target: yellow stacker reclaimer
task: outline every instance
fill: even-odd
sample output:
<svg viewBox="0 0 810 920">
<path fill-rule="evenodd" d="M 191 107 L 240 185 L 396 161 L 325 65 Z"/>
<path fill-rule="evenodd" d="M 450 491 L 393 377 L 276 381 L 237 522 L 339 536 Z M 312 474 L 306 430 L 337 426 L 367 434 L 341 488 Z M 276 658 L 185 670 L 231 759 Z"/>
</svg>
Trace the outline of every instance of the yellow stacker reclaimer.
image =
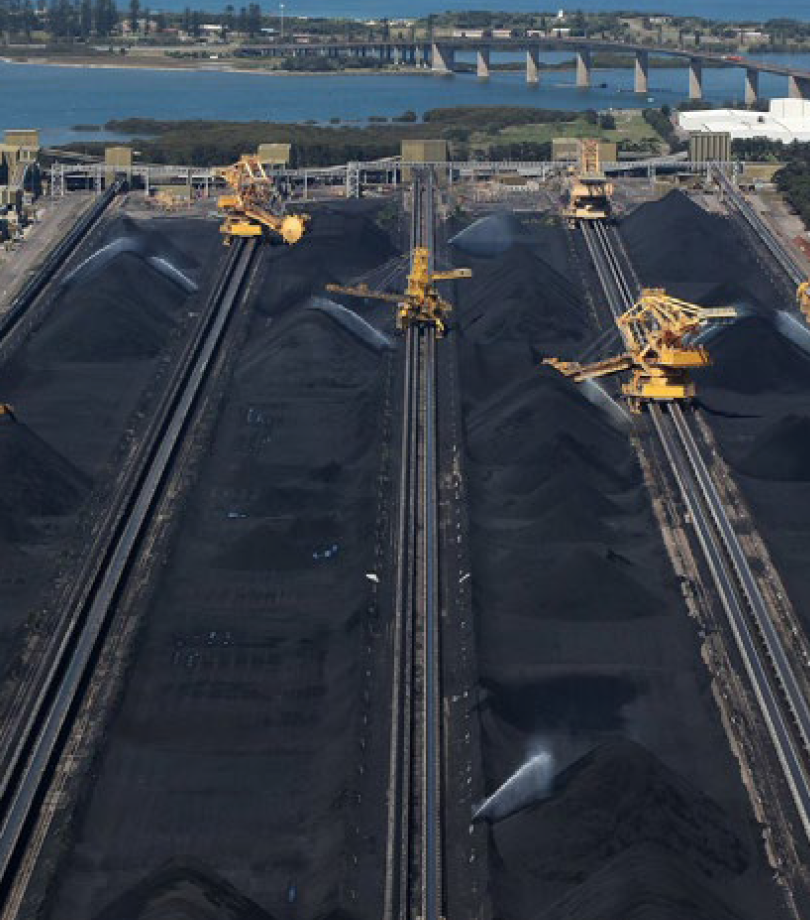
<svg viewBox="0 0 810 920">
<path fill-rule="evenodd" d="M 611 198 L 614 188 L 604 174 L 601 166 L 598 139 L 579 139 L 579 166 L 571 177 L 568 192 L 568 201 L 563 214 L 569 226 L 574 227 L 578 221 L 609 220 L 612 212 Z"/>
<path fill-rule="evenodd" d="M 235 237 L 261 237 L 269 234 L 291 245 L 297 243 L 305 233 L 308 215 L 278 214 L 282 206 L 282 200 L 274 181 L 267 173 L 258 157 L 244 154 L 236 164 L 218 170 L 218 174 L 223 177 L 231 191 L 218 198 L 218 206 L 225 214 L 225 220 L 221 228 L 227 245 Z"/>
<path fill-rule="evenodd" d="M 450 303 L 441 296 L 435 286 L 437 282 L 472 277 L 471 269 L 462 268 L 436 272 L 430 268 L 430 251 L 426 248 L 415 248 L 411 254 L 411 265 L 404 294 L 373 290 L 366 285 L 346 286 L 331 284 L 327 285 L 327 291 L 353 296 L 380 300 L 397 304 L 397 328 L 403 332 L 412 324 L 434 325 L 440 337 L 445 331 L 447 318 L 452 308 Z"/>
<path fill-rule="evenodd" d="M 737 314 L 734 307 L 705 308 L 668 296 L 663 289 L 644 289 L 638 302 L 618 318 L 617 322 L 627 350 L 620 355 L 587 365 L 550 358 L 543 361 L 579 382 L 629 370 L 632 379 L 621 386 L 632 411 L 639 413 L 646 401 L 690 401 L 695 395 L 695 385 L 689 376 L 688 370 L 710 366 L 713 361 L 705 347 L 689 342 L 688 338 L 709 322 L 736 318 Z"/>
</svg>

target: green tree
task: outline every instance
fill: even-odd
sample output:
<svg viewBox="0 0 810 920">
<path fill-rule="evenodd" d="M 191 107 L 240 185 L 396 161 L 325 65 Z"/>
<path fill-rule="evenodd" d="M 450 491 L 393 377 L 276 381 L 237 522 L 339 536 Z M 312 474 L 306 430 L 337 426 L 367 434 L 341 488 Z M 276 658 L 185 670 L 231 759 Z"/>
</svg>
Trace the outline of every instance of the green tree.
<svg viewBox="0 0 810 920">
<path fill-rule="evenodd" d="M 89 38 L 92 32 L 93 24 L 93 12 L 91 0 L 81 0 L 79 19 L 79 29 L 81 37 L 85 39 Z"/>
<path fill-rule="evenodd" d="M 227 35 L 234 30 L 236 23 L 235 11 L 233 5 L 228 4 L 225 9 L 221 20 L 224 32 L 224 37 L 227 38 Z"/>
<path fill-rule="evenodd" d="M 262 20 L 261 9 L 258 3 L 249 3 L 247 11 L 247 18 L 246 25 L 248 34 L 252 37 L 259 35 L 261 31 Z"/>
<path fill-rule="evenodd" d="M 140 0 L 130 0 L 129 5 L 129 20 L 130 28 L 133 33 L 137 33 L 139 30 L 139 19 L 141 7 L 140 6 Z"/>
</svg>

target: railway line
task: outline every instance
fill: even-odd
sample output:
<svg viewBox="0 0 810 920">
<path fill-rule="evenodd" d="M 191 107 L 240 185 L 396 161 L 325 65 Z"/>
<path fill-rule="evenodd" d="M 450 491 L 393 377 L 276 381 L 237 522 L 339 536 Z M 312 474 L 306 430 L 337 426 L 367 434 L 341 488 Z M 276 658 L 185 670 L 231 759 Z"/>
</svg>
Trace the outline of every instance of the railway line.
<svg viewBox="0 0 810 920">
<path fill-rule="evenodd" d="M 679 404 L 650 404 L 650 419 L 693 528 L 760 710 L 805 833 L 810 839 L 810 711 L 786 649 L 772 618 L 735 525 L 729 517 L 706 461 L 708 450 L 696 425 Z M 640 286 L 614 229 L 599 222 L 591 227 L 583 227 L 586 244 L 615 319 L 633 304 Z"/>
<path fill-rule="evenodd" d="M 775 235 L 762 218 L 736 187 L 720 164 L 713 164 L 709 169 L 710 174 L 719 187 L 733 213 L 739 217 L 747 229 L 753 233 L 756 241 L 772 259 L 778 268 L 782 277 L 788 281 L 794 290 L 806 279 L 804 273 L 788 249 Z"/>
<path fill-rule="evenodd" d="M 235 244 L 228 252 L 209 299 L 162 392 L 149 423 L 97 525 L 80 571 L 65 589 L 59 622 L 44 654 L 21 687 L 0 739 L 0 916 L 6 916 L 10 897 L 19 895 L 21 867 L 31 864 L 29 849 L 38 808 L 44 801 L 53 771 L 87 687 L 124 585 L 135 563 L 174 462 L 188 435 L 198 402 L 213 373 L 231 321 L 258 263 L 256 243 L 251 241 Z"/>
<path fill-rule="evenodd" d="M 441 644 L 440 640 L 438 482 L 437 459 L 436 328 L 431 324 L 413 323 L 406 329 L 398 523 L 396 543 L 396 583 L 388 833 L 384 916 L 401 920 L 438 920 L 445 915 L 443 876 Z M 414 174 L 411 246 L 434 250 L 434 189 L 431 171 Z"/>
</svg>

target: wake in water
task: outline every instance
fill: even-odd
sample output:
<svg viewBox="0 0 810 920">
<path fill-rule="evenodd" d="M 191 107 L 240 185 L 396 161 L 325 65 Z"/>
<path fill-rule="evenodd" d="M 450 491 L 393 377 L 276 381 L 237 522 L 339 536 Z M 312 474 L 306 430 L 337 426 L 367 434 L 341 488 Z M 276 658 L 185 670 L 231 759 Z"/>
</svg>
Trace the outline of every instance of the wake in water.
<svg viewBox="0 0 810 920">
<path fill-rule="evenodd" d="M 491 795 L 477 808 L 473 815 L 473 821 L 484 820 L 495 822 L 501 820 L 533 803 L 546 797 L 550 792 L 555 771 L 555 763 L 553 755 L 547 751 L 541 751 L 531 757 Z"/>
</svg>

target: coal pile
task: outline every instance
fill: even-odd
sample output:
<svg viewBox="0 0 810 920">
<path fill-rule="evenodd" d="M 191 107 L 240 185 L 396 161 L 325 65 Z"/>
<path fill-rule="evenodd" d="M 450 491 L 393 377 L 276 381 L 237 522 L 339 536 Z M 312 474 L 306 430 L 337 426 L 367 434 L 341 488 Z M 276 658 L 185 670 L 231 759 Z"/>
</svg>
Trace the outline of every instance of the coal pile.
<svg viewBox="0 0 810 920">
<path fill-rule="evenodd" d="M 804 390 L 810 385 L 810 361 L 808 354 L 784 336 L 767 316 L 749 316 L 718 329 L 706 344 L 714 364 L 709 368 L 692 372 L 700 390 L 706 387 L 728 390 L 741 395 L 756 395 L 768 391 L 786 392 Z"/>
<path fill-rule="evenodd" d="M 393 355 L 332 314 L 307 306 L 326 278 L 348 283 L 393 247 L 367 209 L 317 213 L 310 233 L 296 247 L 267 249 L 253 302 L 245 304 L 247 329 L 206 456 L 155 595 L 122 703 L 115 717 L 49 916 L 55 920 L 114 915 L 114 896 L 133 904 L 132 887 L 153 871 L 134 917 L 163 917 L 171 904 L 194 920 L 210 920 L 196 905 L 212 891 L 211 917 L 246 920 L 268 917 L 379 917 L 382 872 L 388 715 L 369 690 L 367 641 L 373 616 L 371 572 L 380 564 L 375 545 L 384 384 Z M 172 859 L 201 868 L 198 874 L 162 877 L 160 867 Z M 220 883 L 252 905 L 228 908 Z"/>
<path fill-rule="evenodd" d="M 668 293 L 704 304 L 736 303 L 757 304 L 770 308 L 781 305 L 770 282 L 764 275 L 756 260 L 750 257 L 739 236 L 726 218 L 706 212 L 680 191 L 672 191 L 660 200 L 639 206 L 621 221 L 620 231 L 643 284 L 667 288 Z"/>
<path fill-rule="evenodd" d="M 241 894 L 229 883 L 204 867 L 178 860 L 153 873 L 114 901 L 97 915 L 93 920 L 274 920 L 271 916 Z"/>
<path fill-rule="evenodd" d="M 597 872 L 605 862 L 629 850 L 647 848 L 669 853 L 707 879 L 723 879 L 741 874 L 748 864 L 751 856 L 721 809 L 638 744 L 624 740 L 602 745 L 557 775 L 551 796 L 526 811 L 498 823 L 492 830 L 498 856 L 508 865 L 521 865 L 526 873 L 546 877 L 551 884 L 574 883 Z M 541 824 L 544 828 L 543 837 L 526 846 Z"/>
<path fill-rule="evenodd" d="M 117 258 L 103 278 L 88 283 L 77 298 L 73 287 L 63 294 L 56 303 L 53 318 L 38 336 L 38 358 L 46 362 L 107 363 L 154 358 L 163 348 L 178 322 L 177 314 L 188 295 L 166 278 L 134 256 L 126 254 Z M 150 296 L 143 297 L 147 289 Z"/>
<path fill-rule="evenodd" d="M 769 426 L 755 438 L 747 454 L 738 464 L 740 470 L 750 476 L 765 479 L 787 481 L 810 482 L 810 418 L 804 416 L 790 415 Z"/>
<path fill-rule="evenodd" d="M 89 481 L 83 474 L 21 421 L 8 413 L 0 417 L 0 477 L 3 483 L 2 505 L 8 512 L 2 516 L 2 527 L 14 530 L 33 518 L 65 515 L 74 511 L 89 489 Z"/>
<path fill-rule="evenodd" d="M 539 920 L 624 920 L 631 917 L 635 920 L 740 920 L 743 914 L 729 909 L 696 872 L 669 853 L 657 853 L 654 845 L 629 849 L 608 860 L 602 868 L 537 916 Z"/>
<path fill-rule="evenodd" d="M 143 260 L 144 253 L 163 259 L 202 287 L 216 269 L 222 247 L 214 223 L 184 218 L 142 221 L 137 225 L 115 213 L 103 221 L 84 243 L 76 259 L 84 267 L 45 304 L 32 326 L 0 366 L 0 401 L 13 405 L 16 419 L 0 418 L 0 465 L 5 487 L 0 499 L 0 538 L 6 563 L 0 578 L 0 605 L 4 612 L 0 635 L 0 674 L 4 674 L 21 649 L 21 638 L 33 610 L 47 631 L 48 616 L 56 616 L 54 579 L 83 554 L 90 524 L 89 498 L 99 499 L 118 472 L 128 433 L 134 433 L 154 399 L 153 387 L 160 359 L 179 347 L 190 320 L 189 313 L 200 309 L 200 301 Z M 140 238 L 140 251 L 118 245 L 134 236 Z"/>
<path fill-rule="evenodd" d="M 346 210 L 325 207 L 316 209 L 305 235 L 299 243 L 287 249 L 277 251 L 276 257 L 283 260 L 283 267 L 276 271 L 272 265 L 264 277 L 265 292 L 264 303 L 273 305 L 273 315 L 277 317 L 289 309 L 297 308 L 309 297 L 324 297 L 327 283 L 352 283 L 355 277 L 378 266 L 394 255 L 395 250 L 389 237 L 374 221 L 376 206 L 372 205 Z M 346 300 L 350 307 L 357 307 L 357 300 Z M 381 304 L 373 309 L 385 310 Z"/>
<path fill-rule="evenodd" d="M 798 617 L 809 629 L 810 583 L 807 578 L 810 524 L 810 421 L 806 414 L 806 390 L 797 389 L 759 398 L 756 412 L 729 416 L 707 415 L 714 427 L 723 453 L 748 504 Z"/>
<path fill-rule="evenodd" d="M 756 836 L 750 829 L 750 807 L 710 696 L 693 624 L 689 621 L 651 509 L 638 458 L 620 414 L 586 399 L 587 391 L 541 363 L 543 356 L 578 354 L 593 337 L 582 292 L 554 231 L 546 230 L 485 265 L 475 262 L 476 281 L 457 284 L 455 325 L 462 384 L 465 467 L 468 479 L 473 611 L 476 619 L 486 795 L 494 793 L 539 751 L 548 753 L 562 770 L 557 792 L 492 825 L 490 860 L 495 915 L 521 920 L 543 917 L 600 920 L 630 916 L 685 917 L 686 905 L 699 905 L 691 916 L 752 917 L 773 911 L 776 900 Z M 649 879 L 646 889 L 632 888 L 634 873 Z M 457 264 L 471 264 L 468 256 L 456 255 Z"/>
<path fill-rule="evenodd" d="M 471 289 L 465 300 L 465 310 L 458 320 L 463 332 L 481 346 L 509 342 L 519 342 L 531 345 L 541 342 L 571 343 L 581 341 L 587 325 L 587 317 L 575 287 L 569 279 L 530 247 L 521 244 L 511 248 L 500 260 L 465 259 L 473 273 L 473 281 L 458 283 L 458 289 L 466 286 Z M 517 304 L 523 305 L 521 309 L 514 309 Z"/>
</svg>

